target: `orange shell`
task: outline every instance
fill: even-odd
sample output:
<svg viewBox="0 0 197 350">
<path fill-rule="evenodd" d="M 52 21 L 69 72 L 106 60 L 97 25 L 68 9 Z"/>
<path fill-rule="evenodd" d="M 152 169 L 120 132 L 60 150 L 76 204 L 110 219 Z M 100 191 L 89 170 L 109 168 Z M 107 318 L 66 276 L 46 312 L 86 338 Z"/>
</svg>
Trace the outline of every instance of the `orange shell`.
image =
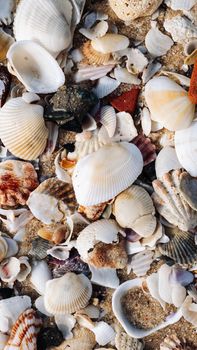
<svg viewBox="0 0 197 350">
<path fill-rule="evenodd" d="M 110 53 L 104 54 L 97 51 L 93 49 L 92 44 L 91 46 L 91 41 L 88 41 L 83 45 L 82 50 L 83 54 L 88 62 L 88 64 L 93 65 L 103 65 L 108 63 L 110 59 L 111 55 Z"/>
</svg>

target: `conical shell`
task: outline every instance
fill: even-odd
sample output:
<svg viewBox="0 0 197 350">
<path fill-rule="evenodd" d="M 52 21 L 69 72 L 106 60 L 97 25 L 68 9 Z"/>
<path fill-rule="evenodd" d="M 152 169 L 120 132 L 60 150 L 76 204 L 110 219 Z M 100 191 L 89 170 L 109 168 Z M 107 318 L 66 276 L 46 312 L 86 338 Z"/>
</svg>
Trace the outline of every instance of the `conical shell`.
<svg viewBox="0 0 197 350">
<path fill-rule="evenodd" d="M 194 159 L 196 159 L 197 149 L 196 144 L 197 146 L 197 121 L 193 121 L 191 125 L 186 129 L 175 132 L 175 148 L 178 159 L 183 168 L 189 172 L 191 176 L 197 176 L 197 166 L 195 161 L 194 163 Z"/>
<path fill-rule="evenodd" d="M 95 51 L 101 52 L 101 53 L 105 54 L 114 52 L 126 49 L 129 45 L 129 40 L 126 36 L 117 34 L 110 34 L 109 33 L 99 38 L 94 39 L 91 41 L 91 45 Z"/>
<path fill-rule="evenodd" d="M 92 294 L 92 286 L 90 281 L 85 275 L 81 274 L 77 275 L 74 273 L 69 272 L 62 277 L 57 278 L 47 282 L 46 287 L 44 298 L 45 306 L 48 312 L 55 314 L 59 314 L 72 313 L 86 306 Z"/>
<path fill-rule="evenodd" d="M 17 41 L 26 40 L 35 40 L 54 56 L 57 56 L 59 52 L 69 47 L 72 39 L 71 31 L 70 31 L 72 16 L 72 5 L 70 1 L 66 1 L 38 0 L 36 2 L 32 2 L 32 0 L 22 0 L 18 6 L 16 14 L 14 21 L 14 34 Z"/>
<path fill-rule="evenodd" d="M 115 338 L 115 345 L 117 349 L 118 350 L 143 350 L 144 348 L 144 344 L 140 341 L 129 336 L 129 335 L 122 331 L 118 331 Z"/>
<path fill-rule="evenodd" d="M 59 66 L 56 60 L 41 46 L 35 42 L 26 40 L 27 41 L 20 41 L 13 44 L 10 48 L 7 53 L 8 65 L 8 70 L 20 80 L 28 91 L 38 93 L 50 93 L 55 92 L 63 85 L 65 81 L 65 77 L 63 72 Z"/>
<path fill-rule="evenodd" d="M 17 157 L 27 160 L 32 160 L 37 158 L 44 150 L 46 145 L 48 134 L 48 130 L 44 124 L 43 113 L 43 107 L 38 105 L 28 103 L 23 99 L 26 97 L 17 97 L 9 100 L 2 108 L 0 112 L 0 135 L 1 139 L 4 144 L 9 150 L 12 153 Z M 28 94 L 24 94 L 24 96 L 28 97 Z"/>
<path fill-rule="evenodd" d="M 133 183 L 142 171 L 143 163 L 141 154 L 137 147 L 124 141 L 123 143 L 104 146 L 94 153 L 85 157 L 78 162 L 73 173 L 73 185 L 78 203 L 85 206 L 95 205 L 110 200 Z"/>
<path fill-rule="evenodd" d="M 8 342 L 4 349 L 5 350 L 32 350 L 36 349 L 36 347 L 37 335 L 40 329 L 42 324 L 41 319 L 37 316 L 35 311 L 32 309 L 28 309 L 22 313 L 16 322 L 13 326 L 11 332 Z"/>
<path fill-rule="evenodd" d="M 189 127 L 194 117 L 194 106 L 191 102 L 188 97 L 188 93 L 181 87 L 169 78 L 161 76 L 163 77 L 156 77 L 152 79 L 146 84 L 145 89 L 145 97 L 147 105 L 150 110 L 152 119 L 155 121 L 161 122 L 168 130 L 173 131 L 181 130 Z"/>
<path fill-rule="evenodd" d="M 181 230 L 186 231 L 190 230 L 196 227 L 197 211 L 194 211 L 188 204 L 180 192 L 180 182 L 181 170 L 174 170 L 174 171 L 167 173 L 163 176 L 161 180 L 154 180 L 152 184 L 153 184 L 154 192 L 152 196 L 153 201 L 157 210 L 167 221 L 175 226 L 178 226 Z"/>
<path fill-rule="evenodd" d="M 156 174 L 157 178 L 162 178 L 162 176 L 172 170 L 179 169 L 181 168 L 181 164 L 180 163 L 178 160 L 175 149 L 169 146 L 167 146 L 163 148 L 162 149 L 157 156 L 156 160 L 155 165 Z"/>
<path fill-rule="evenodd" d="M 192 298 L 191 296 L 187 296 L 181 308 L 182 313 L 184 318 L 195 327 L 197 327 L 197 305 L 196 303 L 192 303 Z"/>
<path fill-rule="evenodd" d="M 111 55 L 110 53 L 105 53 L 99 52 L 95 50 L 94 49 L 91 44 L 91 41 L 87 41 L 87 42 L 83 44 L 82 48 L 82 52 L 85 58 L 85 62 L 87 59 L 87 63 L 90 65 L 97 65 L 95 66 L 103 65 L 107 64 L 109 62 Z"/>
<path fill-rule="evenodd" d="M 0 61 L 2 61 L 6 59 L 6 55 L 9 48 L 13 43 L 14 42 L 14 38 L 5 32 L 4 32 L 2 28 L 0 28 Z"/>
<path fill-rule="evenodd" d="M 133 185 L 123 192 L 118 195 L 114 203 L 113 209 L 113 213 L 115 216 L 116 220 L 121 227 L 127 228 L 131 228 L 141 236 L 143 237 L 150 236 L 154 231 L 156 227 L 156 219 L 154 216 L 155 211 L 152 200 L 148 193 L 141 187 Z"/>
</svg>

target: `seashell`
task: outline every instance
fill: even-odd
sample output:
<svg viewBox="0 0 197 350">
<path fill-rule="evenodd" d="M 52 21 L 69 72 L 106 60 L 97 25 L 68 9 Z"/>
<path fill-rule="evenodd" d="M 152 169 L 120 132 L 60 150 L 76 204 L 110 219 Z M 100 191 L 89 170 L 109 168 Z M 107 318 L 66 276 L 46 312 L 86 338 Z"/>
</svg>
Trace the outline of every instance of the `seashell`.
<svg viewBox="0 0 197 350">
<path fill-rule="evenodd" d="M 136 49 L 133 48 L 129 49 L 128 49 L 126 65 L 127 70 L 131 73 L 136 74 L 143 72 L 143 71 L 148 64 L 148 60 L 145 56 L 139 49 L 135 48 Z"/>
<path fill-rule="evenodd" d="M 181 286 L 178 284 L 172 286 L 172 292 L 171 290 L 172 296 L 172 302 L 175 306 L 176 307 L 181 307 L 186 297 L 186 288 L 182 286 Z"/>
<path fill-rule="evenodd" d="M 22 313 L 12 328 L 8 342 L 4 349 L 6 350 L 21 349 L 32 349 L 36 348 L 36 343 L 37 335 L 41 327 L 42 323 L 41 319 L 37 316 L 35 311 L 32 309 L 28 309 Z"/>
<path fill-rule="evenodd" d="M 18 259 L 20 263 L 20 271 L 17 276 L 17 280 L 20 282 L 21 282 L 25 281 L 28 275 L 30 274 L 31 270 L 31 265 L 29 264 L 28 257 L 26 256 L 22 256 Z"/>
<path fill-rule="evenodd" d="M 12 257 L 8 260 L 4 260 L 4 261 L 0 266 L 0 277 L 2 281 L 7 282 L 14 282 L 17 278 L 18 273 L 19 275 L 20 269 L 20 263 L 18 259 L 14 257 Z"/>
<path fill-rule="evenodd" d="M 178 84 L 188 87 L 190 86 L 190 83 L 191 79 L 184 75 L 169 71 L 161 70 L 159 74 L 159 75 L 163 76 L 163 75 L 168 77 L 174 81 Z"/>
<path fill-rule="evenodd" d="M 79 32 L 87 38 L 91 40 L 101 37 L 102 37 L 107 33 L 109 26 L 107 22 L 103 20 L 101 21 L 99 21 L 94 27 L 88 28 L 81 28 L 80 27 Z"/>
<path fill-rule="evenodd" d="M 52 154 L 55 150 L 57 142 L 59 131 L 59 127 L 55 123 L 48 121 L 47 120 L 46 124 L 49 133 L 46 147 L 45 152 L 45 153 L 47 156 Z"/>
<path fill-rule="evenodd" d="M 55 260 L 55 267 L 53 270 L 53 277 L 56 278 L 61 277 L 66 274 L 64 273 L 71 272 L 82 273 L 85 275 L 89 275 L 90 272 L 89 269 L 88 265 L 81 260 L 79 256 L 75 254 L 73 257 L 71 254 L 71 256 L 62 263 L 62 262 Z"/>
<path fill-rule="evenodd" d="M 44 305 L 44 298 L 43 296 L 39 296 L 35 301 L 35 306 L 37 310 L 41 313 L 46 316 L 52 317 L 53 315 L 50 313 L 48 313 Z"/>
<path fill-rule="evenodd" d="M 91 45 L 95 51 L 96 51 L 100 52 L 104 54 L 108 54 L 114 52 L 126 49 L 129 45 L 129 40 L 126 36 L 118 34 L 109 33 L 99 38 L 96 38 L 91 41 Z"/>
<path fill-rule="evenodd" d="M 151 60 L 147 67 L 143 70 L 142 79 L 143 84 L 145 84 L 160 70 L 162 66 L 159 62 L 155 62 L 155 63 L 152 61 Z"/>
<path fill-rule="evenodd" d="M 20 204 L 25 205 L 30 192 L 36 188 L 38 184 L 37 179 L 37 175 L 32 164 L 25 162 L 14 160 L 8 160 L 0 163 L 0 206 L 15 206 Z"/>
<path fill-rule="evenodd" d="M 111 106 L 107 105 L 103 107 L 102 106 L 100 113 L 100 122 L 106 129 L 108 133 L 110 138 L 113 137 L 114 134 L 116 129 L 116 114 L 115 109 Z"/>
<path fill-rule="evenodd" d="M 97 22 L 95 21 L 102 20 L 106 20 L 108 19 L 108 15 L 102 12 L 98 11 L 94 12 L 96 11 L 90 11 L 92 12 L 88 12 L 83 16 L 85 17 L 84 20 L 84 27 L 86 28 L 90 28 Z"/>
<path fill-rule="evenodd" d="M 169 279 L 171 271 L 171 267 L 166 264 L 164 264 L 159 268 L 158 273 L 158 289 L 160 297 L 167 303 L 172 304 L 172 288 L 170 283 L 170 279 Z"/>
<path fill-rule="evenodd" d="M 163 25 L 166 31 L 170 33 L 174 41 L 180 43 L 185 43 L 189 41 L 191 39 L 197 37 L 197 29 L 195 25 L 188 18 L 184 16 L 179 15 L 174 17 L 173 18 L 164 20 L 164 24 Z"/>
<path fill-rule="evenodd" d="M 106 206 L 107 208 L 107 203 L 103 203 L 93 206 L 86 206 L 88 207 L 80 206 L 78 208 L 78 212 L 84 215 L 89 220 L 95 221 L 99 219 L 105 210 Z"/>
<path fill-rule="evenodd" d="M 160 344 L 160 350 L 176 350 L 176 349 L 180 350 L 184 350 L 186 348 L 182 347 L 182 346 L 180 341 L 176 335 L 175 334 L 165 337 L 164 341 Z"/>
<path fill-rule="evenodd" d="M 116 114 L 116 127 L 115 132 L 112 138 L 112 139 L 114 142 L 118 142 L 127 141 L 128 142 L 132 140 L 138 135 L 136 127 L 135 127 L 133 119 L 130 113 L 124 112 L 120 112 Z"/>
<path fill-rule="evenodd" d="M 69 173 L 69 169 L 72 169 L 75 165 L 76 162 L 71 160 L 71 161 L 66 158 L 65 159 L 63 155 L 60 151 L 55 158 L 54 164 L 55 166 L 55 173 L 58 179 L 66 183 L 70 183 L 71 185 L 71 178 Z M 66 166 L 65 168 L 65 164 L 66 162 Z M 64 167 L 62 166 L 63 164 L 64 166 Z M 63 156 L 63 160 L 62 158 Z"/>
<path fill-rule="evenodd" d="M 33 287 L 40 295 L 44 295 L 46 289 L 46 285 L 48 281 L 52 279 L 51 273 L 47 264 L 45 261 L 36 261 L 33 266 L 32 269 L 30 279 L 31 284 L 32 282 Z"/>
<path fill-rule="evenodd" d="M 76 203 L 73 191 L 71 185 L 55 178 L 51 178 L 44 181 L 38 186 L 36 190 L 32 192 L 27 202 L 27 204 L 35 217 L 39 220 L 48 225 L 53 223 L 57 223 L 64 219 L 65 215 L 69 215 L 75 208 Z"/>
<path fill-rule="evenodd" d="M 141 82 L 142 81 L 135 76 L 135 75 L 130 73 L 126 68 L 123 68 L 119 66 L 114 69 L 114 76 L 117 81 L 121 83 L 132 84 L 139 85 Z"/>
<path fill-rule="evenodd" d="M 6 256 L 6 258 L 12 257 L 12 256 L 16 255 L 19 249 L 18 246 L 17 242 L 13 239 L 8 237 L 9 236 L 4 236 L 4 238 L 8 246 L 8 250 Z"/>
<path fill-rule="evenodd" d="M 142 342 L 137 339 L 130 337 L 129 335 L 122 331 L 118 331 L 115 338 L 115 345 L 117 349 L 118 350 L 142 350 L 144 349 L 144 345 Z"/>
<path fill-rule="evenodd" d="M 0 333 L 0 342 L 1 350 L 2 348 L 3 350 L 6 345 L 9 338 L 10 337 L 6 334 L 2 333 Z"/>
<path fill-rule="evenodd" d="M 155 230 L 151 236 L 147 237 L 146 237 L 141 240 L 142 246 L 147 246 L 151 248 L 155 247 L 156 243 L 163 237 L 164 233 L 164 229 L 160 222 L 158 222 Z"/>
<path fill-rule="evenodd" d="M 181 176 L 180 177 L 180 191 L 184 198 L 186 200 L 190 207 L 194 209 L 195 210 L 197 210 L 196 193 L 196 179 L 191 177 L 187 172 L 182 172 Z"/>
<path fill-rule="evenodd" d="M 137 147 L 141 152 L 143 158 L 144 164 L 144 166 L 147 165 L 152 162 L 156 159 L 156 151 L 155 153 L 156 148 L 154 144 L 152 143 L 150 139 L 141 134 L 137 135 L 132 141 L 132 143 L 136 145 Z"/>
<path fill-rule="evenodd" d="M 176 11 L 176 10 L 180 10 L 184 11 L 183 10 L 187 11 L 191 10 L 192 7 L 196 4 L 196 0 L 167 0 L 166 2 L 167 6 L 168 6 L 172 9 Z"/>
<path fill-rule="evenodd" d="M 184 269 L 179 266 L 174 265 L 171 270 L 170 279 L 170 283 L 173 284 L 178 284 L 182 286 L 186 286 L 192 283 L 194 279 L 194 277 L 192 273 Z"/>
<path fill-rule="evenodd" d="M 67 260 L 69 257 L 70 253 L 70 249 L 68 247 L 64 246 L 60 246 L 62 245 L 58 246 L 55 246 L 52 248 L 48 250 L 47 249 L 47 254 L 50 255 L 55 258 L 59 260 Z"/>
<path fill-rule="evenodd" d="M 4 333 L 5 333 L 9 332 L 11 328 L 15 323 L 20 315 L 27 309 L 31 307 L 31 300 L 29 296 L 24 295 L 22 296 L 17 296 L 6 299 L 0 300 L 0 331 Z"/>
<path fill-rule="evenodd" d="M 37 233 L 40 237 L 46 240 L 48 240 L 54 243 L 55 244 L 59 244 L 68 239 L 69 234 L 67 225 L 64 225 L 58 224 L 54 226 L 44 227 L 40 228 Z"/>
<path fill-rule="evenodd" d="M 150 134 L 152 126 L 151 118 L 150 113 L 148 109 L 149 108 L 144 107 L 141 112 L 141 124 L 144 135 L 147 136 Z"/>
<path fill-rule="evenodd" d="M 107 64 L 103 65 L 95 66 L 83 65 L 82 67 L 82 65 L 78 67 L 78 71 L 76 73 L 74 77 L 76 83 L 78 83 L 82 81 L 89 80 L 93 81 L 103 77 L 107 75 L 114 67 L 114 64 Z"/>
<path fill-rule="evenodd" d="M 190 65 L 195 63 L 195 61 L 197 57 L 197 39 L 192 39 L 185 45 L 184 50 L 184 51 L 187 57 L 186 58 L 184 61 L 184 64 Z"/>
<path fill-rule="evenodd" d="M 72 330 L 74 328 L 76 321 L 75 317 L 73 315 L 67 314 L 63 314 L 65 315 L 55 315 L 55 322 L 58 328 L 61 332 L 64 338 L 65 339 L 69 339 L 73 337 Z"/>
<path fill-rule="evenodd" d="M 59 87 L 63 85 L 65 81 L 65 77 L 63 72 L 56 61 L 45 49 L 35 42 L 28 40 L 26 41 L 19 41 L 13 44 L 9 49 L 7 53 L 8 65 L 8 70 L 14 75 L 22 82 L 25 87 L 28 91 L 42 94 L 56 92 Z"/>
<path fill-rule="evenodd" d="M 197 170 L 195 162 L 193 160 L 195 159 L 196 155 L 196 138 L 197 122 L 193 121 L 192 123 L 187 129 L 181 130 L 175 133 L 175 148 L 178 159 L 183 168 L 187 171 L 188 171 L 191 176 L 197 176 Z"/>
<path fill-rule="evenodd" d="M 110 94 L 115 90 L 117 89 L 120 84 L 120 83 L 118 80 L 110 78 L 111 77 L 105 76 L 101 78 L 100 78 L 97 83 L 96 88 L 95 86 L 92 90 L 95 95 L 100 99 L 104 97 L 109 95 Z"/>
<path fill-rule="evenodd" d="M 14 38 L 10 35 L 5 32 L 1 27 L 0 30 L 0 61 L 4 61 L 6 59 L 6 55 L 9 48 L 14 42 Z"/>
<path fill-rule="evenodd" d="M 162 178 L 165 173 L 167 173 L 172 170 L 180 169 L 181 167 L 181 165 L 178 160 L 175 149 L 169 146 L 166 146 L 160 151 L 156 159 L 155 165 L 156 175 L 158 179 Z"/>
<path fill-rule="evenodd" d="M 97 284 L 103 286 L 114 289 L 118 287 L 119 285 L 119 280 L 117 274 L 116 269 L 108 268 L 97 268 L 91 265 L 89 267 L 92 274 L 91 280 L 93 284 Z"/>
<path fill-rule="evenodd" d="M 92 47 L 91 42 L 92 41 L 88 41 L 82 45 L 82 51 L 83 55 L 87 61 L 88 64 L 91 65 L 96 65 L 96 66 L 108 64 L 110 60 L 111 56 L 111 53 L 102 53 L 97 51 Z"/>
<path fill-rule="evenodd" d="M 30 102 L 26 102 L 26 98 L 30 97 L 31 99 L 32 94 L 28 93 L 23 95 L 23 97 L 14 98 L 9 100 L 2 108 L 0 112 L 0 136 L 5 146 L 17 157 L 27 160 L 34 160 L 43 152 L 45 148 L 48 135 L 48 130 L 44 124 L 43 113 L 43 107 L 38 105 L 33 104 L 29 103 L 36 100 L 40 98 L 35 94 Z"/>
<path fill-rule="evenodd" d="M 2 65 L 0 67 L 0 108 L 3 107 L 4 103 L 5 103 L 10 90 L 11 78 L 11 76 L 7 69 L 7 68 Z"/>
<path fill-rule="evenodd" d="M 97 268 L 109 268 L 122 269 L 126 266 L 128 258 L 126 253 L 124 241 L 121 242 L 117 244 L 106 244 L 102 243 L 102 242 L 95 245 L 93 250 L 88 254 L 88 264 Z"/>
<path fill-rule="evenodd" d="M 47 311 L 55 315 L 68 313 L 72 313 L 86 306 L 92 294 L 92 286 L 89 280 L 85 275 L 81 274 L 77 275 L 71 272 L 67 272 L 64 276 L 52 280 L 47 282 L 44 296 L 44 300 L 45 306 Z"/>
<path fill-rule="evenodd" d="M 146 35 L 145 40 L 145 44 L 148 51 L 153 57 L 159 57 L 165 55 L 170 49 L 172 47 L 173 43 L 172 39 L 168 36 L 164 34 L 157 28 L 151 28 Z"/>
<path fill-rule="evenodd" d="M 192 298 L 191 296 L 187 296 L 181 308 L 182 314 L 186 321 L 187 321 L 193 325 L 195 328 L 197 325 L 197 304 L 192 302 Z"/>
<path fill-rule="evenodd" d="M 10 233 L 15 233 L 19 231 L 24 228 L 24 227 L 33 217 L 31 213 L 27 209 L 23 208 L 21 209 L 13 209 L 15 210 L 9 209 L 0 209 L 0 215 L 2 215 L 2 217 L 0 217 L 0 219 L 3 223 L 7 229 Z M 5 215 L 6 219 L 3 218 Z"/>
<path fill-rule="evenodd" d="M 9 0 L 5 2 L 4 0 L 0 0 L 0 7 L 1 11 L 0 16 L 0 22 L 1 24 L 10 25 L 12 21 L 12 15 L 15 5 L 15 4 L 14 0 Z"/>
<path fill-rule="evenodd" d="M 180 170 L 175 170 L 169 173 L 164 174 L 161 180 L 154 180 L 152 184 L 155 191 L 152 196 L 153 201 L 157 210 L 167 221 L 175 226 L 178 226 L 180 230 L 187 231 L 192 229 L 196 227 L 196 221 L 197 213 L 189 206 L 184 198 L 180 192 L 179 187 L 180 179 L 182 171 Z"/>
<path fill-rule="evenodd" d="M 134 338 L 142 338 L 144 337 L 152 334 L 159 330 L 164 328 L 171 324 L 173 324 L 179 321 L 182 316 L 182 314 L 180 310 L 179 310 L 170 317 L 169 317 L 163 322 L 162 322 L 157 326 L 151 329 L 140 329 L 135 326 L 131 323 L 128 320 L 125 316 L 124 312 L 122 308 L 121 301 L 122 298 L 130 289 L 138 287 L 142 287 L 142 284 L 143 280 L 139 278 L 135 279 L 133 279 L 125 282 L 118 287 L 114 293 L 112 299 L 112 308 L 115 315 L 118 320 L 128 335 Z"/>
<path fill-rule="evenodd" d="M 100 345 L 106 345 L 109 343 L 114 342 L 115 337 L 115 333 L 112 327 L 105 322 L 103 321 L 99 321 L 101 322 L 97 322 L 93 329 L 91 329 L 95 336 L 96 342 Z"/>
<path fill-rule="evenodd" d="M 109 3 L 112 9 L 120 19 L 124 21 L 128 21 L 133 20 L 139 17 L 149 16 L 150 15 L 154 13 L 160 5 L 162 1 L 160 0 L 152 0 L 150 1 L 146 0 L 142 2 L 129 0 L 109 0 Z"/>
<path fill-rule="evenodd" d="M 152 235 L 155 230 L 156 226 L 156 218 L 154 217 L 155 211 L 151 198 L 146 190 L 139 186 L 133 185 L 123 192 L 116 197 L 113 207 L 113 213 L 118 223 L 121 227 L 127 228 L 131 228 L 141 236 L 144 237 Z"/>
<path fill-rule="evenodd" d="M 96 343 L 94 334 L 89 330 L 85 328 L 80 328 L 73 331 L 74 335 L 73 338 L 65 341 L 59 346 L 54 348 L 54 350 L 64 350 L 67 348 L 71 350 L 93 350 Z"/>
<path fill-rule="evenodd" d="M 52 244 L 47 241 L 39 237 L 37 238 L 35 238 L 31 243 L 31 248 L 29 252 L 29 256 L 30 255 L 36 259 L 41 260 L 45 258 L 46 258 L 47 254 L 47 250 L 51 248 Z"/>
<path fill-rule="evenodd" d="M 98 307 L 94 305 L 89 305 L 83 309 L 79 310 L 77 313 L 77 315 L 85 315 L 89 317 L 91 319 L 98 319 L 100 315 L 100 311 Z"/>
<path fill-rule="evenodd" d="M 5 239 L 1 236 L 0 237 L 0 261 L 1 263 L 6 256 L 8 251 L 8 245 Z"/>
<path fill-rule="evenodd" d="M 161 122 L 163 125 L 165 127 L 171 131 L 175 131 L 184 129 L 190 126 L 194 117 L 194 105 L 190 101 L 188 97 L 188 93 L 181 87 L 169 78 L 165 77 L 155 77 L 148 82 L 145 87 L 145 96 L 146 102 L 151 113 L 152 120 Z"/>
<path fill-rule="evenodd" d="M 109 136 L 105 139 L 100 137 L 100 135 L 98 131 L 96 130 L 92 132 L 88 132 L 86 131 L 80 134 L 77 134 L 76 137 L 75 148 L 74 155 L 75 153 L 77 159 L 80 159 L 95 152 L 100 149 L 100 148 L 106 144 L 111 143 Z"/>
<path fill-rule="evenodd" d="M 124 142 L 120 144 L 105 145 L 96 152 L 85 157 L 78 162 L 73 173 L 73 185 L 78 203 L 85 206 L 95 205 L 107 201 L 111 199 L 134 182 L 141 172 L 143 167 L 141 154 L 137 147 L 128 143 Z M 124 182 L 122 177 L 124 173 Z M 100 165 L 102 162 L 102 168 Z"/>
<path fill-rule="evenodd" d="M 148 290 L 152 297 L 158 301 L 162 307 L 164 310 L 166 305 L 165 301 L 161 298 L 159 291 L 159 274 L 157 273 L 153 273 L 146 278 L 146 283 Z"/>
<path fill-rule="evenodd" d="M 153 258 L 154 252 L 149 250 L 145 250 L 143 251 L 138 253 L 133 256 L 132 255 L 131 261 L 129 264 L 129 268 L 133 270 L 134 274 L 138 277 L 144 276 L 150 268 L 151 265 L 154 259 Z"/>
</svg>

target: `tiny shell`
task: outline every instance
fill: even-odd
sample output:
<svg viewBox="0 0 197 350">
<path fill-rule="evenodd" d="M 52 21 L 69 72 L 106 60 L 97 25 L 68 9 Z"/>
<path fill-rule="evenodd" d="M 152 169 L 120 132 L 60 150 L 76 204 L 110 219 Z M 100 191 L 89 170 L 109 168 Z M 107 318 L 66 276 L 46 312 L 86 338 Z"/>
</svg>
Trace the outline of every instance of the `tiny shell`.
<svg viewBox="0 0 197 350">
<path fill-rule="evenodd" d="M 46 285 L 47 281 L 48 281 L 52 278 L 51 273 L 47 264 L 45 261 L 39 261 L 41 262 L 36 261 L 32 267 L 32 268 L 30 279 L 30 283 L 31 282 L 33 286 L 40 295 L 42 295 L 45 293 Z"/>
<path fill-rule="evenodd" d="M 145 38 L 145 41 L 146 47 L 151 55 L 154 57 L 157 57 L 165 55 L 170 49 L 173 44 L 173 43 L 172 39 L 168 36 L 163 34 L 158 28 L 151 28 L 147 34 Z"/>
<path fill-rule="evenodd" d="M 91 329 L 95 336 L 95 338 L 98 344 L 101 345 L 105 345 L 109 343 L 114 342 L 115 337 L 115 333 L 112 327 L 105 322 L 103 321 L 99 321 L 101 322 L 97 322 L 95 326 Z"/>
<path fill-rule="evenodd" d="M 137 135 L 132 141 L 132 143 L 136 145 L 140 151 L 141 151 L 144 163 L 144 166 L 147 165 L 152 162 L 156 159 L 156 146 L 152 143 L 150 138 L 146 137 L 142 134 Z"/>
<path fill-rule="evenodd" d="M 96 88 L 95 86 L 92 90 L 95 95 L 100 99 L 104 97 L 109 95 L 110 94 L 115 90 L 117 89 L 120 84 L 120 83 L 118 80 L 110 78 L 111 77 L 106 76 L 101 78 L 100 78 L 97 83 Z"/>
<path fill-rule="evenodd" d="M 93 39 L 91 42 L 93 49 L 104 54 L 110 53 L 126 49 L 129 45 L 129 40 L 126 36 L 117 34 L 106 34 L 106 35 L 100 38 Z"/>
<path fill-rule="evenodd" d="M 180 169 L 181 167 L 181 165 L 179 161 L 178 160 L 175 149 L 169 146 L 166 146 L 160 151 L 156 159 L 155 165 L 156 173 L 157 178 L 162 178 L 162 176 L 172 170 Z"/>
<path fill-rule="evenodd" d="M 147 65 L 148 64 L 148 60 L 142 52 L 138 49 L 130 48 L 132 49 L 128 49 L 126 65 L 127 69 L 130 73 L 137 74 L 142 72 Z"/>
<path fill-rule="evenodd" d="M 93 81 L 101 78 L 105 76 L 114 68 L 114 64 L 107 64 L 103 65 L 95 66 L 83 65 L 82 67 L 82 65 L 78 67 L 78 70 L 74 77 L 76 83 L 87 80 L 91 80 Z"/>
<path fill-rule="evenodd" d="M 88 29 L 89 28 L 81 28 L 80 27 L 79 32 L 87 38 L 92 40 L 96 38 L 103 37 L 107 32 L 109 27 L 107 22 L 103 20 L 101 21 L 99 21 L 95 26 Z"/>
<path fill-rule="evenodd" d="M 118 350 L 143 350 L 144 348 L 144 344 L 140 341 L 129 336 L 129 335 L 122 331 L 118 331 L 115 338 L 115 345 L 117 349 Z"/>
<path fill-rule="evenodd" d="M 188 18 L 180 15 L 179 15 L 177 16 L 176 16 L 171 19 L 166 19 L 163 24 L 166 31 L 170 33 L 172 37 L 175 42 L 183 43 L 187 42 L 192 38 L 193 38 L 197 37 L 197 30 L 196 25 L 191 22 Z"/>
<path fill-rule="evenodd" d="M 14 38 L 5 32 L 4 31 L 1 27 L 0 29 L 0 61 L 2 61 L 6 59 L 6 55 L 9 48 L 13 43 L 14 42 Z"/>
<path fill-rule="evenodd" d="M 140 252 L 131 257 L 131 261 L 129 264 L 129 268 L 132 268 L 133 271 L 137 277 L 140 277 L 146 275 L 147 271 L 149 270 L 151 265 L 153 261 L 153 258 L 154 252 L 149 250 L 145 250 L 145 251 Z"/>
<path fill-rule="evenodd" d="M 82 49 L 83 56 L 85 57 L 85 62 L 86 64 L 86 60 L 89 65 L 97 65 L 95 66 L 105 65 L 109 63 L 111 56 L 111 54 L 109 53 L 102 53 L 95 50 L 94 49 L 91 44 L 91 41 L 87 41 L 87 42 L 83 44 Z"/>
</svg>

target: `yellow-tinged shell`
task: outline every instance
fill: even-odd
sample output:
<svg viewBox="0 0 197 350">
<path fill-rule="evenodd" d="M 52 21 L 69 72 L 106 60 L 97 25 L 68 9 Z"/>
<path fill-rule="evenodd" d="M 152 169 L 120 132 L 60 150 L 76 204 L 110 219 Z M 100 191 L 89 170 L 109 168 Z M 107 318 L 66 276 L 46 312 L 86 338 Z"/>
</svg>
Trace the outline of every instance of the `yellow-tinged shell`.
<svg viewBox="0 0 197 350">
<path fill-rule="evenodd" d="M 12 44 L 14 42 L 14 38 L 5 32 L 4 32 L 2 28 L 0 28 L 0 61 L 2 61 L 6 59 L 6 55 L 9 48 Z"/>
<path fill-rule="evenodd" d="M 146 102 L 151 113 L 152 120 L 159 122 L 166 128 L 171 131 L 175 131 L 185 129 L 191 125 L 194 115 L 195 105 L 191 103 L 188 97 L 188 93 L 183 88 L 173 81 L 167 77 L 161 76 L 152 79 L 146 84 L 145 89 L 145 96 Z"/>
<path fill-rule="evenodd" d="M 91 45 L 93 49 L 104 54 L 109 54 L 118 51 L 126 49 L 129 45 L 129 40 L 126 36 L 118 34 L 112 33 L 107 33 L 107 34 L 101 37 L 93 39 L 91 42 Z"/>
<path fill-rule="evenodd" d="M 91 44 L 91 41 L 87 41 L 87 42 L 83 44 L 82 51 L 85 58 L 88 62 L 88 64 L 93 65 L 103 65 L 108 63 L 110 59 L 111 55 L 110 53 L 104 54 L 95 50 L 94 49 Z"/>
</svg>

